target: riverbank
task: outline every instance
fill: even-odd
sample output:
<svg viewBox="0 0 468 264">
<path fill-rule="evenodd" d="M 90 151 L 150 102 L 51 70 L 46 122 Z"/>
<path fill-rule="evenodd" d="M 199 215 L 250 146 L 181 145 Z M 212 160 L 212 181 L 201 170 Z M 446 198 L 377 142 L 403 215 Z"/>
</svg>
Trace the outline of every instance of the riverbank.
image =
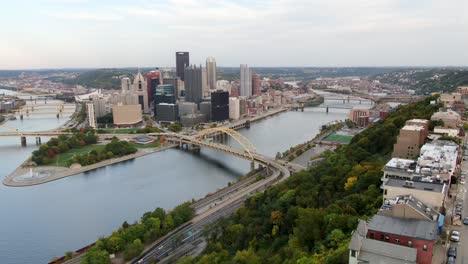
<svg viewBox="0 0 468 264">
<path fill-rule="evenodd" d="M 23 187 L 37 185 L 53 181 L 74 175 L 114 164 L 158 152 L 175 147 L 174 143 L 165 145 L 154 149 L 139 149 L 136 153 L 117 158 L 109 159 L 87 166 L 72 168 L 49 166 L 34 167 L 34 168 L 23 166 L 27 161 L 20 166 L 3 180 L 4 185 L 12 187 Z"/>
</svg>

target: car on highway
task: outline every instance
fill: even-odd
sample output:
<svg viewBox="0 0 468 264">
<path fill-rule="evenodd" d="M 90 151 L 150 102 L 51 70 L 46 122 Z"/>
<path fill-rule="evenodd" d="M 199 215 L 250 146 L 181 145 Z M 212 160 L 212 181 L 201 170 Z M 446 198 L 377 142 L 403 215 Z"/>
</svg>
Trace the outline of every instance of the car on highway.
<svg viewBox="0 0 468 264">
<path fill-rule="evenodd" d="M 463 222 L 464 225 L 468 225 L 468 217 L 464 217 Z"/>
<path fill-rule="evenodd" d="M 455 246 L 451 246 L 448 251 L 447 254 L 448 257 L 451 257 L 456 258 L 457 254 L 457 248 Z"/>
<path fill-rule="evenodd" d="M 452 231 L 450 238 L 451 241 L 454 242 L 459 242 L 460 240 L 460 232 L 458 231 Z"/>
<path fill-rule="evenodd" d="M 455 211 L 455 215 L 461 216 L 462 214 L 462 210 L 460 208 L 456 208 Z"/>
</svg>

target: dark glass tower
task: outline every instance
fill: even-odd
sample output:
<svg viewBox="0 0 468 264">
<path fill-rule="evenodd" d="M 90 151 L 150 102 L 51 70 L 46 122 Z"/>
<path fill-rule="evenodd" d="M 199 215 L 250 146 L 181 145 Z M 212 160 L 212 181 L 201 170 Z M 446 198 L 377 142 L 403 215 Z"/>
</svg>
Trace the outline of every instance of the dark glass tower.
<svg viewBox="0 0 468 264">
<path fill-rule="evenodd" d="M 189 52 L 176 52 L 176 76 L 180 78 L 183 81 L 185 81 L 185 75 L 184 71 L 187 66 L 189 66 Z"/>
</svg>

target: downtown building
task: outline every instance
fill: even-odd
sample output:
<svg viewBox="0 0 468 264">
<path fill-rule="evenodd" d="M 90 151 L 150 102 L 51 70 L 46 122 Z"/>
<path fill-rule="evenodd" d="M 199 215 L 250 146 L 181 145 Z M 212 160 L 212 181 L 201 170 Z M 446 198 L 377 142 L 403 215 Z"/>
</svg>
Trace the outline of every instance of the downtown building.
<svg viewBox="0 0 468 264">
<path fill-rule="evenodd" d="M 198 104 L 201 102 L 203 95 L 203 81 L 202 66 L 198 67 L 194 65 L 192 65 L 185 68 L 185 80 L 184 84 L 185 88 L 185 100 L 188 102 L 192 102 Z"/>
<path fill-rule="evenodd" d="M 252 97 L 252 82 L 251 73 L 248 65 L 246 64 L 241 64 L 240 67 L 240 96 L 244 96 L 248 98 Z"/>
<path fill-rule="evenodd" d="M 189 56 L 189 52 L 176 52 L 176 76 L 182 80 L 183 81 L 185 81 L 185 68 L 189 66 L 190 65 Z"/>
<path fill-rule="evenodd" d="M 211 120 L 216 122 L 219 121 L 223 121 L 229 119 L 229 93 L 226 91 L 218 90 L 216 91 L 211 93 Z"/>
<path fill-rule="evenodd" d="M 147 80 L 147 87 L 148 101 L 149 103 L 153 101 L 156 93 L 156 89 L 158 86 L 159 85 L 163 84 L 162 79 L 161 72 L 158 70 L 154 70 L 156 71 L 152 71 L 148 72 L 146 76 Z"/>
<path fill-rule="evenodd" d="M 144 113 L 149 113 L 149 103 L 148 98 L 147 83 L 145 79 L 142 74 L 138 72 L 133 82 L 133 94 L 137 95 L 138 100 L 138 104 L 140 104 L 142 109 Z"/>
<path fill-rule="evenodd" d="M 211 90 L 216 90 L 217 88 L 216 66 L 216 61 L 214 57 L 211 56 L 206 59 L 206 63 L 207 81 L 208 89 Z"/>
</svg>

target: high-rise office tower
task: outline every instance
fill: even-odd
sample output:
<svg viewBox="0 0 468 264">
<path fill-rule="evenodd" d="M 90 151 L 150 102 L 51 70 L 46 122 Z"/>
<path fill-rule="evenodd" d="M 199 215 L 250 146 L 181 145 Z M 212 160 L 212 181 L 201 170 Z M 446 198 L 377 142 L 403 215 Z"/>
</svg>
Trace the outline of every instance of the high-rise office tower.
<svg viewBox="0 0 468 264">
<path fill-rule="evenodd" d="M 183 81 L 185 81 L 185 68 L 189 66 L 189 52 L 176 52 L 176 76 L 178 77 Z"/>
<path fill-rule="evenodd" d="M 88 123 L 89 127 L 94 128 L 98 127 L 97 126 L 96 123 L 96 117 L 94 109 L 94 104 L 91 102 L 90 102 L 86 104 L 87 108 L 88 119 Z"/>
<path fill-rule="evenodd" d="M 229 119 L 229 94 L 227 91 L 219 90 L 218 90 L 211 93 L 211 119 L 214 121 L 222 121 L 228 119 Z"/>
<path fill-rule="evenodd" d="M 202 94 L 203 98 L 209 97 L 210 95 L 210 93 L 207 81 L 207 69 L 202 67 L 201 68 L 201 64 L 200 66 L 202 73 Z"/>
<path fill-rule="evenodd" d="M 155 93 L 156 93 L 156 89 L 158 85 L 163 84 L 162 82 L 161 73 L 159 70 L 155 70 L 147 73 L 147 87 L 148 99 L 149 103 L 153 101 Z"/>
<path fill-rule="evenodd" d="M 252 88 L 251 73 L 249 68 L 247 64 L 241 64 L 240 67 L 240 96 L 244 96 L 248 98 L 250 98 L 252 95 Z"/>
<path fill-rule="evenodd" d="M 217 82 L 216 75 L 216 62 L 215 58 L 211 56 L 206 59 L 206 63 L 207 79 L 208 89 L 212 90 L 216 90 L 216 80 Z"/>
<path fill-rule="evenodd" d="M 144 113 L 149 113 L 149 105 L 147 87 L 147 83 L 145 79 L 142 74 L 139 71 L 135 77 L 133 84 L 133 93 L 137 95 L 138 97 L 138 104 L 140 104 Z"/>
<path fill-rule="evenodd" d="M 185 100 L 188 102 L 193 102 L 198 104 L 201 102 L 202 96 L 202 91 L 203 87 L 202 82 L 202 67 L 197 68 L 194 64 L 185 68 L 185 80 L 184 84 L 185 88 Z"/>
<path fill-rule="evenodd" d="M 259 75 L 257 73 L 253 72 L 252 75 L 252 93 L 254 96 L 258 96 L 261 95 L 261 83 Z"/>
<path fill-rule="evenodd" d="M 121 92 L 122 94 L 131 93 L 132 91 L 132 87 L 130 78 L 125 77 L 121 79 Z"/>
</svg>

